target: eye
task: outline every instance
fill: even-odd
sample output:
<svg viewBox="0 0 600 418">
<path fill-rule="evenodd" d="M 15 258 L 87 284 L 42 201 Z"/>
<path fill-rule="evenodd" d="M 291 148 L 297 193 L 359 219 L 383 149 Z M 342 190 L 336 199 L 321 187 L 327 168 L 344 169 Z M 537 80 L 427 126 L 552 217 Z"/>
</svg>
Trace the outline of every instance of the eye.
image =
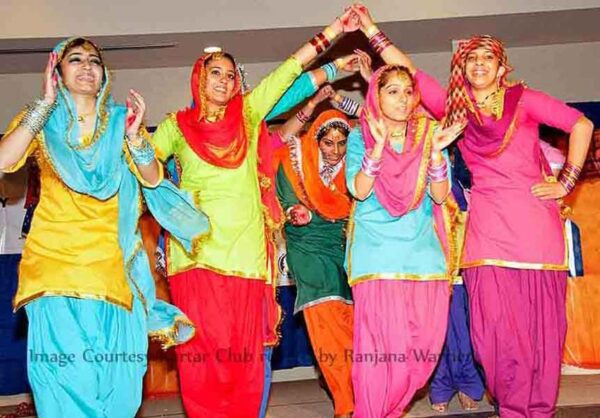
<svg viewBox="0 0 600 418">
<path fill-rule="evenodd" d="M 405 92 L 406 95 L 411 96 L 412 96 L 414 92 L 413 89 L 407 89 Z"/>
<path fill-rule="evenodd" d="M 98 58 L 93 58 L 91 59 L 90 60 L 90 61 L 93 65 L 102 66 L 102 61 Z"/>
<path fill-rule="evenodd" d="M 235 75 L 233 74 L 229 74 L 228 76 L 229 80 L 233 80 L 235 79 Z"/>
<path fill-rule="evenodd" d="M 388 89 L 388 94 L 390 95 L 394 95 L 398 93 L 398 90 L 394 88 L 389 90 Z"/>
<path fill-rule="evenodd" d="M 341 146 L 346 146 L 347 142 L 345 139 L 344 141 L 340 141 L 339 144 Z"/>
<path fill-rule="evenodd" d="M 219 70 L 215 68 L 216 69 L 212 69 L 210 72 L 211 75 L 215 75 L 216 76 L 220 75 L 220 71 Z"/>
<path fill-rule="evenodd" d="M 68 62 L 71 63 L 81 62 L 81 58 L 78 56 L 74 56 L 69 58 Z"/>
</svg>

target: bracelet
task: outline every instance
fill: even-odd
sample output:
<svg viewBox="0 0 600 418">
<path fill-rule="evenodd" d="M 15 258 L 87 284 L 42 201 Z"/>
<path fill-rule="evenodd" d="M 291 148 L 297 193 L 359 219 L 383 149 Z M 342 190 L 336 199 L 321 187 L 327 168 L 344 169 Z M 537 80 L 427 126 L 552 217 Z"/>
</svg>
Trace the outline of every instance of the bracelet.
<svg viewBox="0 0 600 418">
<path fill-rule="evenodd" d="M 375 35 L 379 32 L 380 32 L 378 28 L 375 24 L 371 24 L 365 31 L 365 34 L 369 40 L 371 38 Z"/>
<path fill-rule="evenodd" d="M 26 113 L 18 125 L 25 127 L 34 137 L 42 130 L 53 111 L 56 106 L 56 102 L 50 103 L 46 102 L 44 99 L 36 99 L 33 103 L 27 106 L 27 111 Z"/>
<path fill-rule="evenodd" d="M 141 144 L 139 146 L 135 146 L 131 143 L 131 139 L 127 136 L 127 141 L 128 145 L 133 161 L 136 165 L 140 165 L 145 166 L 150 165 L 155 159 L 155 154 L 154 149 L 147 140 L 143 139 Z"/>
<path fill-rule="evenodd" d="M 337 67 L 333 62 L 329 62 L 321 67 L 325 72 L 326 73 L 328 82 L 332 82 L 336 77 L 338 72 L 338 68 Z"/>
<path fill-rule="evenodd" d="M 574 165 L 569 162 L 567 162 L 564 166 L 560 173 L 558 177 L 558 181 L 565 189 L 567 193 L 570 193 L 574 188 L 579 177 L 581 173 L 581 168 Z"/>
<path fill-rule="evenodd" d="M 381 31 L 378 31 L 374 36 L 369 39 L 369 44 L 377 54 L 381 54 L 384 50 L 392 44 L 389 38 Z"/>
<path fill-rule="evenodd" d="M 442 182 L 448 180 L 448 166 L 445 158 L 440 165 L 434 165 L 430 164 L 428 167 L 428 175 L 430 182 Z"/>
<path fill-rule="evenodd" d="M 354 100 L 348 97 L 344 96 L 340 96 L 340 101 L 333 100 L 333 106 L 345 113 L 351 116 L 355 116 L 357 115 L 360 104 Z"/>
<path fill-rule="evenodd" d="M 330 43 L 331 42 L 339 36 L 336 33 L 332 28 L 328 26 L 323 31 L 323 33 Z"/>
<path fill-rule="evenodd" d="M 382 160 L 377 160 L 373 159 L 366 154 L 365 153 L 362 163 L 361 169 L 366 176 L 371 177 L 375 177 L 379 175 L 381 171 L 382 165 Z"/>
<path fill-rule="evenodd" d="M 307 123 L 310 119 L 310 115 L 307 115 L 302 108 L 296 113 L 295 117 L 303 124 Z"/>
</svg>

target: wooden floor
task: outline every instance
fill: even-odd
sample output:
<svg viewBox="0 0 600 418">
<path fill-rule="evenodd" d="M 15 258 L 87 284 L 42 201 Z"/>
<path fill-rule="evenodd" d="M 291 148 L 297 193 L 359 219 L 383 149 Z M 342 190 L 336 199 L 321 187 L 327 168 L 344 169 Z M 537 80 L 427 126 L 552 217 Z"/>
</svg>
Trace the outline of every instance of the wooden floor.
<svg viewBox="0 0 600 418">
<path fill-rule="evenodd" d="M 306 380 L 302 381 L 274 383 L 272 389 L 267 418 L 333 418 L 333 413 L 331 404 L 325 393 L 321 390 L 316 380 Z M 556 418 L 600 418 L 600 375 L 584 375 L 580 376 L 563 376 L 562 378 Z M 421 392 L 410 410 L 404 417 L 440 417 L 445 416 L 469 418 L 486 418 L 493 415 L 493 408 L 485 401 L 481 403 L 479 410 L 468 414 L 460 409 L 457 401 L 453 400 L 449 412 L 444 414 L 437 413 L 431 410 L 425 393 Z M 175 396 L 145 400 L 137 418 L 163 417 L 176 418 L 185 418 L 180 398 Z M 11 403 L 15 404 L 24 399 L 17 397 L 1 398 L 0 418 L 5 416 L 14 411 L 14 406 L 6 405 Z"/>
</svg>

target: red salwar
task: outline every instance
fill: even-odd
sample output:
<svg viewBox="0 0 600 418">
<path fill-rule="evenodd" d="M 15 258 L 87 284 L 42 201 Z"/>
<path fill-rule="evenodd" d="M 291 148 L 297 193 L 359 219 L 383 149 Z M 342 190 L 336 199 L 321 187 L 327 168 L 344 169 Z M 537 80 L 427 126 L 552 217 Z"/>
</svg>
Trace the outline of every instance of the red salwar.
<svg viewBox="0 0 600 418">
<path fill-rule="evenodd" d="M 176 348 L 181 393 L 188 418 L 258 418 L 264 385 L 264 342 L 269 329 L 267 302 L 272 295 L 265 294 L 273 289 L 263 281 L 222 275 L 206 269 L 197 268 L 171 276 L 169 280 L 172 300 L 197 326 L 195 337 L 189 342 Z"/>
</svg>

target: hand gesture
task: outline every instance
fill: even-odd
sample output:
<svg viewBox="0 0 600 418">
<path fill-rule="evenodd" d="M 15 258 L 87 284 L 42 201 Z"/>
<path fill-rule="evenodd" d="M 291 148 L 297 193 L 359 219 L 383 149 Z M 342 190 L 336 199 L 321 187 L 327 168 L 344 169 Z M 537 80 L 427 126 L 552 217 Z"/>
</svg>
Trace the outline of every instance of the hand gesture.
<svg viewBox="0 0 600 418">
<path fill-rule="evenodd" d="M 325 85 L 315 94 L 311 100 L 311 104 L 315 107 L 320 103 L 325 100 L 329 99 L 335 95 L 335 90 L 330 86 L 332 85 Z"/>
<path fill-rule="evenodd" d="M 383 119 L 376 120 L 369 112 L 365 111 L 365 116 L 371 133 L 377 145 L 383 146 L 384 145 L 388 135 L 388 130 Z"/>
<path fill-rule="evenodd" d="M 360 73 L 364 80 L 368 83 L 370 79 L 373 72 L 372 69 L 372 61 L 371 56 L 362 50 L 357 49 L 354 51 L 358 58 L 358 69 Z"/>
<path fill-rule="evenodd" d="M 353 32 L 357 30 L 361 27 L 361 23 L 359 17 L 355 12 L 352 7 L 347 7 L 344 12 L 339 18 L 341 22 L 343 31 L 345 33 Z"/>
<path fill-rule="evenodd" d="M 289 213 L 289 219 L 292 225 L 297 226 L 302 226 L 307 225 L 310 221 L 311 216 L 309 211 L 307 207 L 301 204 L 297 204 L 292 207 Z"/>
<path fill-rule="evenodd" d="M 138 132 L 146 111 L 146 106 L 143 97 L 133 89 L 130 89 L 128 98 L 126 102 L 127 108 L 126 129 L 126 133 L 129 139 L 132 140 L 136 139 Z"/>
<path fill-rule="evenodd" d="M 43 92 L 44 100 L 48 103 L 54 103 L 56 99 L 57 91 L 58 80 L 58 76 L 55 71 L 57 64 L 58 60 L 58 56 L 55 52 L 51 52 L 44 72 L 43 83 Z"/>
<path fill-rule="evenodd" d="M 565 188 L 559 182 L 554 182 L 544 181 L 544 182 L 533 185 L 531 189 L 532 194 L 541 200 L 559 199 L 566 196 L 567 192 Z"/>
<path fill-rule="evenodd" d="M 368 9 L 364 5 L 359 3 L 356 3 L 351 6 L 351 9 L 355 14 L 357 16 L 360 23 L 360 29 L 364 31 L 374 24 L 373 18 L 372 18 Z"/>
<path fill-rule="evenodd" d="M 457 139 L 460 135 L 466 126 L 466 123 L 456 123 L 444 129 L 438 129 L 434 134 L 432 140 L 432 153 L 436 152 L 440 152 Z"/>
<path fill-rule="evenodd" d="M 350 73 L 353 73 L 359 70 L 358 60 L 359 58 L 357 54 L 351 54 L 336 59 L 335 62 L 336 68 L 337 66 L 339 70 Z"/>
</svg>

